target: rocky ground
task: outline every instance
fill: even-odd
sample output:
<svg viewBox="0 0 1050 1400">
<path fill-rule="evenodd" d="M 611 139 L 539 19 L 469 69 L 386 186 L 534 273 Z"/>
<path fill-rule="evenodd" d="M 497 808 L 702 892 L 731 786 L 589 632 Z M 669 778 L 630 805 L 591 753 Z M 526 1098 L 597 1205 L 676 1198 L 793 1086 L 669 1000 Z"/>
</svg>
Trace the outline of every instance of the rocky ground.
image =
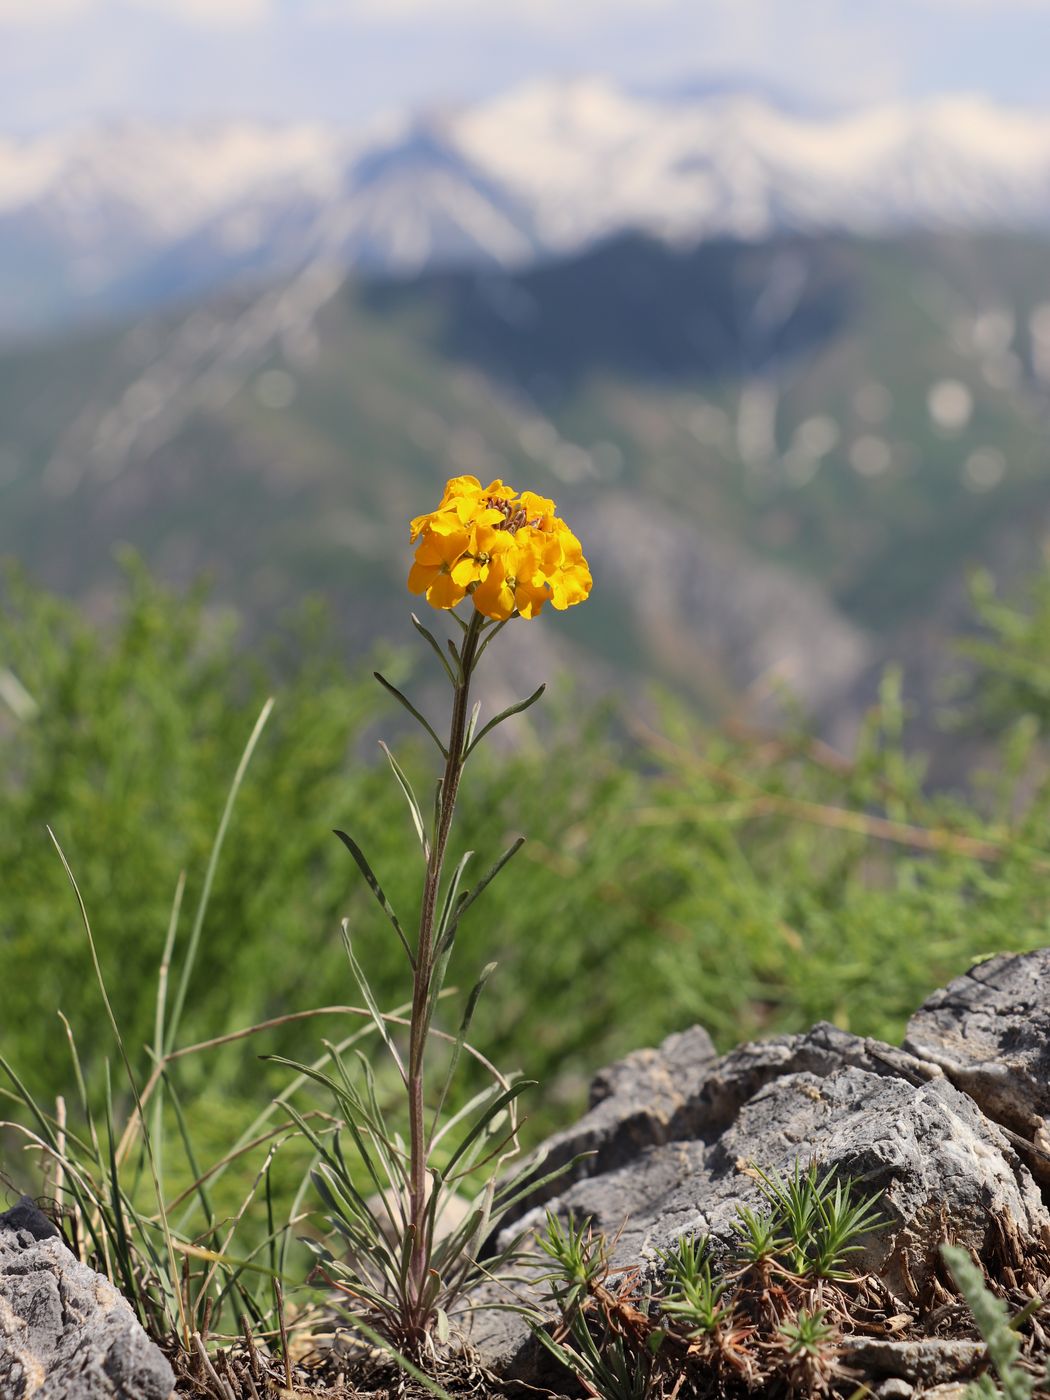
<svg viewBox="0 0 1050 1400">
<path fill-rule="evenodd" d="M 648 1325 L 635 1306 L 660 1254 L 683 1236 L 707 1234 L 715 1256 L 732 1261 L 738 1209 L 763 1204 L 759 1172 L 787 1174 L 812 1160 L 878 1195 L 884 1227 L 863 1237 L 851 1280 L 820 1286 L 836 1334 L 819 1375 L 775 1367 L 759 1321 L 751 1328 L 755 1366 L 734 1371 L 714 1359 L 703 1380 L 694 1354 L 671 1395 L 826 1394 L 949 1398 L 988 1367 L 985 1345 L 941 1255 L 942 1243 L 959 1243 L 981 1264 L 988 1285 L 1014 1313 L 1029 1305 L 1019 1365 L 1024 1376 L 1042 1377 L 1050 1352 L 1037 1295 L 1050 1296 L 1050 1032 L 1050 950 L 986 961 L 935 994 L 913 1016 L 902 1048 L 857 1037 L 823 1023 L 804 1034 L 745 1045 L 720 1058 L 699 1026 L 669 1037 L 658 1049 L 639 1051 L 599 1074 L 592 1087 L 591 1109 L 575 1126 L 551 1140 L 546 1164 L 575 1162 L 558 1182 L 526 1203 L 507 1230 L 541 1225 L 546 1210 L 591 1220 L 613 1240 L 601 1307 L 643 1329 Z M 0 1218 L 0 1394 L 7 1400 L 167 1400 L 176 1376 L 112 1287 L 75 1261 L 47 1220 L 26 1203 Z M 478 1310 L 469 1318 L 471 1360 L 456 1363 L 442 1379 L 447 1388 L 463 1395 L 579 1394 L 515 1312 Z M 226 1357 L 177 1359 L 178 1392 L 225 1399 L 293 1393 L 410 1394 L 387 1374 L 329 1355 L 322 1370 L 298 1366 L 292 1374 L 241 1353 Z M 800 1304 L 787 1288 L 781 1308 Z M 490 1292 L 476 1302 L 506 1301 Z M 542 1304 L 523 1282 L 525 1299 Z"/>
</svg>

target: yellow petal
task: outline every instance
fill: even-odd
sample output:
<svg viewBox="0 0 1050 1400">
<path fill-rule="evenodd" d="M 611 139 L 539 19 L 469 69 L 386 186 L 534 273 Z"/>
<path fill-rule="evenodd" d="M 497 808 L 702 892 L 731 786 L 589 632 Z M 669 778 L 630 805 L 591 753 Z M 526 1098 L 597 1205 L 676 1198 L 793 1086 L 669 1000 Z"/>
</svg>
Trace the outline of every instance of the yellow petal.
<svg viewBox="0 0 1050 1400">
<path fill-rule="evenodd" d="M 481 485 L 479 479 L 472 475 L 461 475 L 447 481 L 445 489 L 445 500 L 449 501 L 454 498 L 466 495 L 477 495 L 481 493 Z"/>
<path fill-rule="evenodd" d="M 481 492 L 484 498 L 497 498 L 513 502 L 517 497 L 517 493 L 513 488 L 506 484 L 500 479 L 495 479 Z"/>
<path fill-rule="evenodd" d="M 520 502 L 529 520 L 539 518 L 541 521 L 548 517 L 553 517 L 555 510 L 555 504 L 551 499 L 542 497 L 535 493 L 527 491 L 521 494 Z"/>
<path fill-rule="evenodd" d="M 438 572 L 426 594 L 429 605 L 439 609 L 452 609 L 465 597 L 466 590 L 455 582 L 450 573 Z"/>
<path fill-rule="evenodd" d="M 495 562 L 490 567 L 486 577 L 471 594 L 476 609 L 485 616 L 497 620 L 505 620 L 510 617 L 515 608 L 514 594 L 509 585 L 505 571 L 499 562 Z"/>
<path fill-rule="evenodd" d="M 465 553 L 460 560 L 451 567 L 451 576 L 457 584 L 465 589 L 471 584 L 482 579 L 487 571 L 487 564 L 481 565 L 471 553 Z"/>
<path fill-rule="evenodd" d="M 437 571 L 436 567 L 416 562 L 412 565 L 407 582 L 408 590 L 414 594 L 422 593 L 429 587 L 433 580 Z"/>
<path fill-rule="evenodd" d="M 550 599 L 551 595 L 545 583 L 536 584 L 519 580 L 514 591 L 515 602 L 518 610 L 523 618 L 530 619 L 538 615 L 546 601 Z"/>
<path fill-rule="evenodd" d="M 585 563 L 569 569 L 561 570 L 551 579 L 552 603 L 556 609 L 563 610 L 585 600 L 591 591 L 592 577 Z"/>
</svg>

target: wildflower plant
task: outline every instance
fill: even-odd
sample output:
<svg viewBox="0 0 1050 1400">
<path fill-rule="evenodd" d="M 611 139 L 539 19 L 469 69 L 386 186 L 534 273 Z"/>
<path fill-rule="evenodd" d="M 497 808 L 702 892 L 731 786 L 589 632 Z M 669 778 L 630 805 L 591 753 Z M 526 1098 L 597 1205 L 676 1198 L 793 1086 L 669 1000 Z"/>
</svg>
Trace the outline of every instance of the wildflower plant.
<svg viewBox="0 0 1050 1400">
<path fill-rule="evenodd" d="M 415 555 L 407 586 L 450 617 L 460 634 L 442 644 L 415 615 L 412 623 L 438 658 L 453 693 L 448 737 L 444 740 L 409 698 L 377 672 L 377 679 L 407 710 L 437 747 L 443 766 L 429 820 L 402 766 L 383 745 L 394 776 L 408 805 L 422 855 L 422 886 L 415 937 L 411 938 L 354 837 L 338 832 L 399 940 L 411 981 L 411 1008 L 407 1019 L 383 1014 L 345 924 L 344 942 L 349 964 L 393 1068 L 405 1134 L 393 1125 L 371 1064 L 363 1055 L 351 1064 L 334 1054 L 332 1071 L 311 1073 L 335 1098 L 337 1129 L 325 1133 L 301 1116 L 300 1125 L 318 1155 L 314 1179 L 342 1248 L 339 1256 L 317 1244 L 322 1276 L 343 1295 L 351 1318 L 418 1362 L 449 1334 L 449 1311 L 482 1273 L 477 1256 L 499 1220 L 526 1189 L 535 1189 L 536 1166 L 506 1180 L 503 1165 L 517 1150 L 516 1102 L 528 1082 L 506 1078 L 467 1042 L 473 1013 L 495 964 L 486 965 L 467 996 L 455 1035 L 437 1029 L 435 1021 L 460 923 L 477 898 L 520 848 L 520 837 L 470 889 L 465 881 L 470 851 L 447 869 L 457 793 L 465 765 L 479 744 L 500 722 L 534 704 L 544 688 L 478 727 L 479 706 L 471 707 L 471 686 L 481 658 L 496 634 L 512 619 L 535 619 L 548 601 L 559 611 L 587 599 L 592 580 L 579 542 L 547 498 L 515 491 L 498 479 L 485 487 L 473 475 L 450 479 L 438 508 L 410 522 Z M 474 1057 L 490 1073 L 490 1085 L 456 1113 L 445 1113 L 450 1090 L 464 1052 Z M 452 1197 L 467 1185 L 475 1190 L 461 1221 L 443 1232 L 442 1219 Z M 441 1073 L 433 1074 L 435 1041 L 443 1047 Z"/>
</svg>

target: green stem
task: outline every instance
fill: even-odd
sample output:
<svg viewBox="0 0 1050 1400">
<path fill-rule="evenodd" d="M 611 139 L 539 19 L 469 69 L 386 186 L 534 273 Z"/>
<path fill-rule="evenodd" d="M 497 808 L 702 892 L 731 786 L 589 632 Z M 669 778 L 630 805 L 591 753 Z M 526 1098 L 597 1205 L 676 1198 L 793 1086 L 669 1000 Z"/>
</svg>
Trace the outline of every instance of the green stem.
<svg viewBox="0 0 1050 1400">
<path fill-rule="evenodd" d="M 413 984 L 408 1073 L 410 1131 L 409 1222 L 414 1231 L 408 1279 L 413 1317 L 411 1342 L 419 1343 L 424 1339 L 429 1319 L 422 1300 L 427 1278 L 426 1216 L 428 1203 L 427 1144 L 425 1128 L 424 1065 L 427 1036 L 427 1009 L 429 1005 L 434 958 L 434 927 L 442 870 L 464 758 L 464 749 L 469 710 L 469 689 L 485 619 L 476 610 L 466 628 L 462 645 L 460 674 L 455 683 L 450 733 L 433 840 L 425 874 Z"/>
</svg>

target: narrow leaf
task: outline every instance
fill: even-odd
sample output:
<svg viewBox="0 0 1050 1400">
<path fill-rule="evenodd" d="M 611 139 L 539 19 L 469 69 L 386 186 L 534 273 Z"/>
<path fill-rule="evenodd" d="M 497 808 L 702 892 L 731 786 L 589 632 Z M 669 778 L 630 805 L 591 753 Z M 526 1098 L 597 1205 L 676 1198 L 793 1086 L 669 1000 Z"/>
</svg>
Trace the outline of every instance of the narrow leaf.
<svg viewBox="0 0 1050 1400">
<path fill-rule="evenodd" d="M 463 757 L 465 761 L 486 735 L 501 723 L 508 718 L 525 711 L 540 699 L 546 688 L 544 683 L 539 686 L 535 692 L 526 699 L 508 707 L 488 722 L 465 748 Z"/>
<path fill-rule="evenodd" d="M 87 941 L 95 977 L 123 1065 L 126 1079 L 133 1096 L 143 1136 L 143 1145 L 152 1176 L 152 1181 L 172 1279 L 177 1276 L 172 1237 L 157 1170 L 138 1085 L 111 1002 L 99 959 L 96 945 L 85 902 L 71 867 L 53 830 L 47 825 L 46 830 L 56 850 L 74 895 Z M 184 1340 L 189 1336 L 182 1294 L 180 1289 L 177 1293 L 178 1319 Z M 118 1167 L 110 1124 L 110 1156 L 111 1172 L 116 1175 Z M 264 706 L 264 715 L 269 712 Z M 259 721 L 257 731 L 262 727 Z"/>
<path fill-rule="evenodd" d="M 527 1088 L 534 1087 L 534 1081 L 522 1080 L 501 1093 L 473 1126 L 451 1155 L 444 1168 L 445 1178 L 449 1178 L 454 1168 L 481 1134 L 488 1130 L 489 1126 L 501 1111 L 519 1097 Z"/>
<path fill-rule="evenodd" d="M 456 866 L 447 888 L 436 932 L 436 949 L 439 954 L 446 934 L 454 938 L 454 927 L 453 916 L 460 901 L 459 888 L 466 867 L 473 855 L 474 851 L 466 851 Z"/>
<path fill-rule="evenodd" d="M 465 735 L 464 742 L 464 753 L 469 752 L 470 747 L 476 730 L 481 708 L 480 700 L 473 705 Z"/>
<path fill-rule="evenodd" d="M 201 893 L 198 903 L 167 1032 L 167 1043 L 162 1047 L 165 1053 L 170 1053 L 176 1038 L 198 949 L 216 871 L 235 802 L 256 747 L 275 703 L 271 696 L 263 706 L 243 752 L 227 795 L 226 801 L 209 857 Z"/>
<path fill-rule="evenodd" d="M 484 890 L 509 862 L 525 842 L 525 836 L 519 836 L 495 863 L 480 881 L 466 896 L 456 914 L 459 921 Z"/>
<path fill-rule="evenodd" d="M 348 921 L 344 919 L 342 923 L 342 934 L 344 946 L 350 965 L 376 1027 L 397 1067 L 402 1080 L 407 1084 L 407 1075 L 401 1057 L 388 1032 L 385 1021 L 376 1003 L 369 984 L 353 950 L 349 932 Z"/>
<path fill-rule="evenodd" d="M 397 699 L 425 730 L 434 741 L 443 757 L 447 760 L 448 756 L 447 749 L 429 722 L 404 694 L 376 670 L 373 674 L 382 686 Z"/>
<path fill-rule="evenodd" d="M 455 686 L 457 679 L 446 659 L 438 642 L 431 632 L 423 625 L 415 614 L 411 614 L 412 625 L 429 644 L 437 656 L 451 683 Z"/>
<path fill-rule="evenodd" d="M 429 844 L 426 837 L 421 811 L 410 782 L 386 743 L 380 740 L 379 745 L 386 756 L 397 781 L 401 787 L 408 803 L 417 835 L 423 851 L 425 860 L 429 860 Z"/>
<path fill-rule="evenodd" d="M 411 948 L 394 910 L 372 870 L 369 863 L 358 845 L 347 833 L 337 829 L 333 832 L 343 843 L 350 852 L 374 896 L 398 935 L 412 967 L 415 968 L 415 959 Z"/>
<path fill-rule="evenodd" d="M 478 1001 L 485 985 L 497 966 L 496 962 L 490 962 L 483 969 L 468 998 L 440 1096 L 433 1117 L 430 1136 L 432 1141 L 451 1085 L 453 1081 Z"/>
<path fill-rule="evenodd" d="M 587 1151 L 576 1155 L 565 1163 L 554 1168 L 540 1177 L 533 1176 L 544 1160 L 544 1154 L 530 1162 L 523 1170 L 508 1183 L 497 1200 L 493 1218 L 494 1226 L 509 1211 L 521 1201 L 563 1177 L 579 1163 L 595 1155 L 595 1151 Z"/>
</svg>

